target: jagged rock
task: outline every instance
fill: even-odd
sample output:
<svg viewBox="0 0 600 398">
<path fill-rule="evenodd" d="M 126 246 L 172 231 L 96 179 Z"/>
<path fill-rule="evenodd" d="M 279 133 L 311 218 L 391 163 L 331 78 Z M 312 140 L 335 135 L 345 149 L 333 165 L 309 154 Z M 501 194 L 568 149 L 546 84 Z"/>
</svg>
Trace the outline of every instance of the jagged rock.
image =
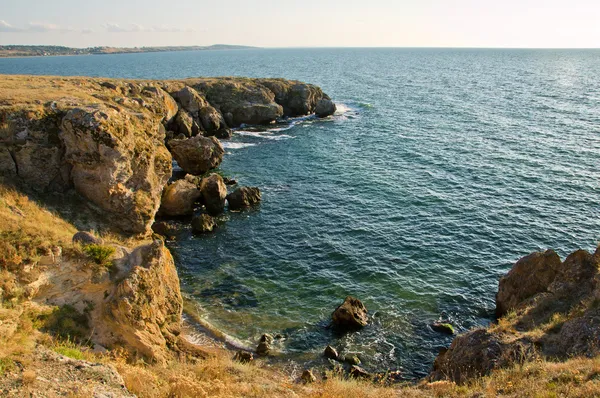
<svg viewBox="0 0 600 398">
<path fill-rule="evenodd" d="M 158 209 L 163 188 L 171 174 L 171 156 L 163 144 L 158 123 L 154 120 L 132 118 L 113 109 L 101 105 L 73 109 L 67 112 L 63 120 L 61 136 L 65 146 L 65 159 L 72 165 L 71 176 L 75 189 L 88 200 L 106 212 L 112 224 L 127 232 L 136 233 L 149 233 L 155 214 Z M 145 131 L 144 137 L 139 136 L 138 131 Z"/>
<path fill-rule="evenodd" d="M 151 86 L 144 86 L 142 83 L 141 94 L 147 99 L 144 102 L 145 107 L 150 110 L 156 115 L 161 115 L 162 117 L 161 121 L 165 126 L 171 122 L 178 112 L 179 108 L 176 101 L 165 91 L 159 87 Z"/>
<path fill-rule="evenodd" d="M 163 221 L 158 221 L 153 224 L 152 227 L 153 232 L 159 235 L 163 236 L 167 238 L 172 238 L 176 236 L 178 232 L 178 228 L 177 225 L 171 222 Z"/>
<path fill-rule="evenodd" d="M 249 363 L 253 361 L 254 359 L 253 355 L 251 352 L 239 350 L 235 354 L 233 359 L 241 363 Z"/>
<path fill-rule="evenodd" d="M 353 355 L 349 354 L 351 355 L 346 355 L 343 360 L 343 362 L 344 362 L 351 365 L 360 365 L 361 363 L 361 362 L 360 358 L 356 355 Z"/>
<path fill-rule="evenodd" d="M 213 216 L 219 215 L 224 211 L 225 201 L 227 194 L 227 189 L 223 179 L 219 174 L 211 174 L 209 177 L 202 179 L 200 187 L 203 203 L 205 206 L 208 213 Z"/>
<path fill-rule="evenodd" d="M 432 329 L 433 330 L 437 332 L 445 334 L 452 335 L 454 334 L 454 328 L 451 324 L 442 322 L 435 322 L 430 325 Z"/>
<path fill-rule="evenodd" d="M 261 194 L 259 188 L 255 187 L 240 187 L 226 197 L 229 204 L 229 210 L 238 210 L 252 206 L 260 202 L 261 200 Z"/>
<path fill-rule="evenodd" d="M 100 245 L 104 243 L 103 239 L 95 236 L 89 232 L 83 231 L 78 231 L 80 232 L 75 233 L 72 239 L 73 243 L 80 243 L 84 245 L 88 245 L 93 244 Z"/>
<path fill-rule="evenodd" d="M 305 383 L 307 384 L 316 382 L 318 380 L 312 371 L 313 370 L 308 369 L 306 370 L 304 370 L 301 376 L 301 380 Z"/>
<path fill-rule="evenodd" d="M 208 233 L 213 231 L 216 225 L 214 219 L 210 216 L 206 214 L 200 214 L 202 215 L 195 216 L 192 220 L 192 228 L 193 232 L 199 234 Z"/>
<path fill-rule="evenodd" d="M 172 153 L 179 166 L 185 171 L 194 175 L 200 175 L 208 171 L 217 167 L 221 162 L 225 152 L 219 141 L 214 137 L 204 137 L 199 135 L 193 138 L 182 140 L 177 139 L 169 141 L 169 145 Z"/>
<path fill-rule="evenodd" d="M 193 115 L 197 115 L 200 110 L 205 107 L 210 106 L 206 100 L 199 92 L 188 86 L 185 86 L 180 90 L 172 94 L 174 98 L 178 101 L 182 108 Z"/>
<path fill-rule="evenodd" d="M 7 178 L 10 177 L 14 177 L 17 175 L 17 171 L 16 164 L 8 148 L 0 146 L 0 176 Z"/>
<path fill-rule="evenodd" d="M 315 108 L 315 114 L 319 117 L 323 118 L 332 115 L 336 112 L 336 105 L 329 97 L 325 96 L 319 100 Z"/>
<path fill-rule="evenodd" d="M 323 356 L 324 355 L 327 358 L 335 360 L 338 360 L 339 355 L 338 354 L 337 350 L 334 350 L 336 349 L 329 345 L 325 348 Z"/>
<path fill-rule="evenodd" d="M 223 178 L 224 183 L 228 186 L 237 185 L 237 181 L 235 179 L 231 178 L 229 178 L 225 177 L 226 178 Z"/>
<path fill-rule="evenodd" d="M 176 216 L 191 215 L 194 210 L 194 204 L 201 198 L 202 194 L 197 182 L 193 176 L 187 175 L 184 179 L 178 180 L 167 186 L 165 188 L 162 195 L 161 204 L 159 211 L 159 215 L 172 216 Z"/>
<path fill-rule="evenodd" d="M 316 86 L 296 81 L 292 81 L 281 79 L 258 79 L 259 83 L 269 88 L 275 95 L 275 101 L 283 107 L 284 116 L 300 116 L 310 114 L 314 112 L 318 102 L 323 96 L 322 90 Z"/>
<path fill-rule="evenodd" d="M 364 369 L 356 365 L 352 365 L 349 371 L 349 375 L 354 378 L 361 379 L 367 379 L 372 377 L 373 376 Z"/>
<path fill-rule="evenodd" d="M 211 106 L 205 106 L 200 109 L 198 113 L 198 117 L 202 125 L 207 132 L 215 132 L 220 130 L 226 127 L 225 122 L 221 114 L 215 109 Z"/>
<path fill-rule="evenodd" d="M 499 288 L 496 298 L 496 316 L 500 317 L 504 315 L 509 311 L 516 308 L 521 303 L 538 293 L 544 292 L 560 272 L 561 261 L 558 255 L 553 250 L 549 250 L 544 253 L 539 252 L 533 253 L 519 260 L 514 266 L 508 274 L 502 277 L 499 283 Z"/>
<path fill-rule="evenodd" d="M 186 137 L 191 137 L 196 135 L 200 132 L 200 128 L 196 122 L 188 112 L 182 109 L 180 109 L 173 121 L 171 125 L 172 129 L 175 134 L 182 134 Z"/>
<path fill-rule="evenodd" d="M 345 300 L 332 314 L 333 325 L 342 330 L 353 330 L 364 327 L 368 324 L 368 316 L 367 309 L 361 301 L 353 297 L 348 296 Z"/>
<path fill-rule="evenodd" d="M 256 351 L 258 356 L 265 356 L 269 355 L 270 351 L 272 350 L 272 346 L 274 339 L 272 335 L 268 334 L 263 334 L 260 339 Z"/>
</svg>

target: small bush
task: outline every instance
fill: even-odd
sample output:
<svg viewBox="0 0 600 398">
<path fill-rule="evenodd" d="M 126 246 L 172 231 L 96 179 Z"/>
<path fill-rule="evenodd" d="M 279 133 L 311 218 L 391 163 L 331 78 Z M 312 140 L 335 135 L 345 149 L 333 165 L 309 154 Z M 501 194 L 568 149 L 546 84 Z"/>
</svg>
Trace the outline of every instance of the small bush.
<svg viewBox="0 0 600 398">
<path fill-rule="evenodd" d="M 1 358 L 0 361 L 0 377 L 4 376 L 7 372 L 9 372 L 15 369 L 15 361 L 9 358 Z"/>
<path fill-rule="evenodd" d="M 80 348 L 73 344 L 68 344 L 64 343 L 54 347 L 54 351 L 69 358 L 77 360 L 85 360 L 85 355 Z"/>
<path fill-rule="evenodd" d="M 69 305 L 60 307 L 56 307 L 49 313 L 38 315 L 34 322 L 34 326 L 57 337 L 61 340 L 83 342 L 89 335 L 88 319 L 86 315 L 79 312 L 73 307 Z"/>
<path fill-rule="evenodd" d="M 113 247 L 95 244 L 91 244 L 84 247 L 84 251 L 90 258 L 94 260 L 97 264 L 105 266 L 108 268 L 112 267 L 112 263 L 109 259 L 114 255 L 115 251 Z"/>
</svg>

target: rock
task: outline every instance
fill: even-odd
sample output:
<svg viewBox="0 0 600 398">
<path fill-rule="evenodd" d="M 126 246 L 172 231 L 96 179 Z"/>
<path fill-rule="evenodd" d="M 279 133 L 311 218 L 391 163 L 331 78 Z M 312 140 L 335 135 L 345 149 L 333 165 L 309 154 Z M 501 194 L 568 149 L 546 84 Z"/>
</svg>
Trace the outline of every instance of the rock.
<svg viewBox="0 0 600 398">
<path fill-rule="evenodd" d="M 165 91 L 158 87 L 150 85 L 144 86 L 142 83 L 141 88 L 141 94 L 146 97 L 145 106 L 149 110 L 156 115 L 161 115 L 161 121 L 165 126 L 171 122 L 178 112 L 179 108 L 175 100 Z"/>
<path fill-rule="evenodd" d="M 373 376 L 364 369 L 356 365 L 352 365 L 350 368 L 349 373 L 351 377 L 359 379 L 367 379 L 372 377 Z"/>
<path fill-rule="evenodd" d="M 319 117 L 323 118 L 334 114 L 336 110 L 336 106 L 334 102 L 330 99 L 327 97 L 322 97 L 317 103 L 315 110 L 315 114 Z"/>
<path fill-rule="evenodd" d="M 65 147 L 64 158 L 72 166 L 71 177 L 76 191 L 105 212 L 104 216 L 112 225 L 126 232 L 137 234 L 148 234 L 155 215 L 159 207 L 163 188 L 171 175 L 171 157 L 164 145 L 158 120 L 148 118 L 133 118 L 126 114 L 101 105 L 73 109 L 67 112 L 62 122 L 62 131 L 60 135 Z"/>
<path fill-rule="evenodd" d="M 161 205 L 159 210 L 159 214 L 165 216 L 177 216 L 190 215 L 193 213 L 195 204 L 202 196 L 201 191 L 193 176 L 187 175 L 184 179 L 178 180 L 167 186 L 165 188 L 162 195 Z"/>
<path fill-rule="evenodd" d="M 214 136 L 220 139 L 229 139 L 232 137 L 232 133 L 231 129 L 225 128 L 223 128 L 219 130 L 215 132 L 214 131 Z M 207 135 L 209 134 L 208 132 Z"/>
<path fill-rule="evenodd" d="M 522 258 L 515 264 L 508 274 L 502 277 L 499 283 L 499 288 L 496 297 L 496 316 L 501 317 L 511 310 L 515 309 L 527 299 L 538 293 L 544 292 L 561 271 L 561 261 L 559 256 L 553 250 L 549 250 L 544 253 L 537 252 Z"/>
<path fill-rule="evenodd" d="M 272 350 L 272 346 L 274 339 L 272 335 L 268 334 L 263 334 L 260 339 L 256 351 L 258 356 L 265 356 L 269 355 L 270 351 Z"/>
<path fill-rule="evenodd" d="M 437 332 L 445 334 L 452 335 L 454 334 L 454 329 L 452 325 L 448 323 L 439 322 L 435 322 L 430 325 L 433 330 Z"/>
<path fill-rule="evenodd" d="M 208 213 L 213 216 L 221 214 L 224 210 L 225 204 L 225 200 L 227 196 L 227 189 L 223 179 L 219 174 L 212 174 L 208 177 L 201 180 L 200 190 L 202 195 L 202 199 Z"/>
<path fill-rule="evenodd" d="M 226 197 L 229 204 L 229 210 L 238 210 L 252 206 L 260 202 L 261 200 L 261 194 L 259 188 L 255 187 L 240 187 Z"/>
<path fill-rule="evenodd" d="M 187 138 L 197 135 L 200 131 L 200 127 L 188 112 L 182 109 L 179 111 L 171 124 L 171 127 L 174 133 L 179 134 L 183 134 Z"/>
<path fill-rule="evenodd" d="M 235 354 L 233 359 L 238 362 L 243 363 L 249 363 L 253 361 L 254 359 L 253 355 L 251 352 L 239 350 Z"/>
<path fill-rule="evenodd" d="M 221 162 L 225 152 L 219 141 L 214 137 L 204 137 L 200 135 L 193 138 L 182 140 L 172 140 L 168 143 L 172 153 L 179 166 L 185 171 L 194 175 L 200 175 L 208 171 L 217 167 Z"/>
<path fill-rule="evenodd" d="M 72 239 L 73 243 L 80 243 L 84 245 L 88 245 L 92 244 L 101 245 L 105 242 L 100 238 L 95 236 L 89 232 L 84 231 L 80 231 L 74 234 Z"/>
<path fill-rule="evenodd" d="M 308 369 L 306 370 L 304 370 L 301 376 L 301 380 L 305 383 L 307 384 L 316 382 L 317 381 L 316 377 L 312 371 L 313 370 Z"/>
<path fill-rule="evenodd" d="M 210 132 L 215 132 L 221 130 L 222 128 L 226 128 L 225 122 L 222 116 L 216 109 L 211 106 L 205 106 L 200 109 L 198 113 L 198 117 L 205 131 Z"/>
<path fill-rule="evenodd" d="M 163 221 L 157 221 L 152 226 L 152 230 L 157 234 L 163 236 L 167 238 L 172 238 L 176 236 L 178 232 L 178 228 L 177 225 L 171 222 Z"/>
<path fill-rule="evenodd" d="M 117 90 L 118 88 L 118 86 L 110 82 L 103 82 L 99 84 L 103 87 L 108 88 L 112 90 Z"/>
<path fill-rule="evenodd" d="M 192 220 L 192 229 L 194 233 L 200 234 L 212 232 L 216 226 L 214 219 L 210 216 L 206 214 L 200 214 L 202 215 L 195 216 Z"/>
<path fill-rule="evenodd" d="M 224 179 L 223 177 L 223 182 L 228 186 L 237 185 L 237 180 L 233 179 L 234 178 L 229 178 L 225 177 Z"/>
<path fill-rule="evenodd" d="M 338 360 L 339 355 L 338 354 L 337 350 L 334 350 L 336 349 L 329 345 L 325 348 L 324 352 L 324 356 L 327 358 L 335 360 Z"/>
<path fill-rule="evenodd" d="M 17 170 L 15 161 L 12 156 L 8 148 L 0 146 L 0 176 L 7 178 L 13 177 L 17 176 Z"/>
<path fill-rule="evenodd" d="M 361 361 L 357 355 L 346 355 L 342 361 L 351 365 L 360 365 L 361 363 Z"/>
<path fill-rule="evenodd" d="M 345 300 L 332 314 L 332 319 L 334 326 L 344 331 L 353 330 L 364 327 L 368 324 L 368 315 L 367 310 L 361 301 L 355 298 L 348 296 Z"/>
<path fill-rule="evenodd" d="M 172 94 L 176 101 L 180 104 L 182 108 L 193 115 L 197 115 L 201 108 L 207 107 L 209 105 L 205 98 L 197 91 L 190 87 L 186 86 L 180 90 Z"/>
</svg>

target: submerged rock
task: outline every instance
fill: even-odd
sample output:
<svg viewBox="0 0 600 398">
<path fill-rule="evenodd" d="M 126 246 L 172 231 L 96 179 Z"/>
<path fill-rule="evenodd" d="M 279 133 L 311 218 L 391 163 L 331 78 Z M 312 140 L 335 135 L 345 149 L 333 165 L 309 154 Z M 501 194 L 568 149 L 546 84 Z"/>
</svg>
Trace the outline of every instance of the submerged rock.
<svg viewBox="0 0 600 398">
<path fill-rule="evenodd" d="M 268 334 L 263 334 L 260 339 L 256 351 L 258 356 L 265 356 L 269 355 L 270 351 L 272 350 L 272 346 L 274 339 L 272 335 Z"/>
<path fill-rule="evenodd" d="M 204 214 L 200 214 L 202 215 L 195 216 L 192 221 L 192 229 L 194 233 L 200 234 L 212 232 L 216 226 L 214 219 L 210 215 Z"/>
<path fill-rule="evenodd" d="M 437 332 L 446 334 L 451 335 L 455 334 L 454 333 L 454 328 L 451 324 L 447 323 L 439 322 L 435 322 L 430 325 L 433 330 Z"/>
<path fill-rule="evenodd" d="M 219 174 L 212 174 L 208 177 L 201 180 L 200 189 L 202 195 L 202 199 L 208 213 L 213 216 L 221 214 L 224 210 L 227 193 L 227 189 L 223 179 Z"/>
<path fill-rule="evenodd" d="M 163 192 L 159 214 L 166 216 L 176 216 L 191 215 L 194 210 L 194 204 L 201 198 L 202 194 L 197 182 L 193 176 L 187 175 L 184 179 L 178 180 L 167 186 L 165 188 Z"/>
<path fill-rule="evenodd" d="M 240 187 L 226 197 L 229 204 L 229 209 L 234 211 L 249 207 L 258 203 L 261 201 L 261 194 L 259 188 L 255 187 Z"/>
<path fill-rule="evenodd" d="M 361 328 L 368 324 L 368 313 L 366 308 L 362 302 L 354 297 L 348 296 L 345 300 L 332 314 L 333 325 L 338 328 L 345 331 L 353 330 Z"/>
<path fill-rule="evenodd" d="M 208 171 L 217 167 L 221 162 L 225 152 L 219 141 L 214 137 L 204 137 L 199 135 L 193 138 L 181 140 L 177 139 L 168 142 L 172 154 L 180 167 L 185 171 L 194 175 L 201 175 Z"/>
</svg>

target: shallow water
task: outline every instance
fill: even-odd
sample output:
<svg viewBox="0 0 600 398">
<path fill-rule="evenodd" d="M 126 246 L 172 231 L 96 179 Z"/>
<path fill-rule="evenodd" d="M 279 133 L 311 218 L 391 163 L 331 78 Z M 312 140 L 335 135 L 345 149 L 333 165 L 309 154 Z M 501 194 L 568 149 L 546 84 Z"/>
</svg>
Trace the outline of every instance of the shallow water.
<svg viewBox="0 0 600 398">
<path fill-rule="evenodd" d="M 600 51 L 377 49 L 294 49 L 167 53 L 23 59 L 0 59 L 0 73 L 64 74 L 132 78 L 172 78 L 229 75 L 293 78 L 319 84 L 339 105 L 339 113 L 325 121 L 308 118 L 286 122 L 270 130 L 242 128 L 225 144 L 227 155 L 220 169 L 243 184 L 260 186 L 264 200 L 256 210 L 223 215 L 219 232 L 199 238 L 188 234 L 171 244 L 186 293 L 196 301 L 210 322 L 252 346 L 263 331 L 287 335 L 280 347 L 294 358 L 309 358 L 320 353 L 326 344 L 361 353 L 366 369 L 402 368 L 408 378 L 426 374 L 439 348 L 448 345 L 452 338 L 434 333 L 426 325 L 444 314 L 462 331 L 492 320 L 497 280 L 518 258 L 538 249 L 555 248 L 563 256 L 576 248 L 594 249 L 599 239 L 600 136 Z M 358 333 L 340 338 L 326 328 L 331 311 L 350 293 L 362 299 L 373 315 L 373 323 Z"/>
</svg>

